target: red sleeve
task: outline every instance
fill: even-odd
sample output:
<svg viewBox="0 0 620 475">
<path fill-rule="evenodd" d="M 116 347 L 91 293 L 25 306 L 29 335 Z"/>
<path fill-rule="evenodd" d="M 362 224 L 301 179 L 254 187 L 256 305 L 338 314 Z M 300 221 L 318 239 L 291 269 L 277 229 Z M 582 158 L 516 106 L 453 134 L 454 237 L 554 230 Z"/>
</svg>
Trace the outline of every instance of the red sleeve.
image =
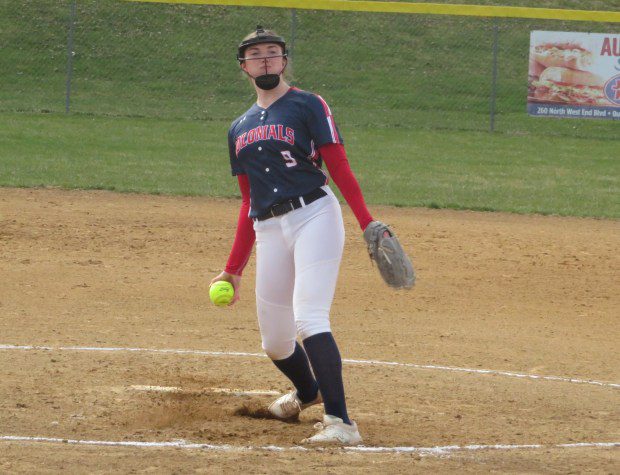
<svg viewBox="0 0 620 475">
<path fill-rule="evenodd" d="M 331 177 L 338 187 L 357 219 L 362 230 L 364 230 L 369 223 L 374 220 L 368 210 L 363 197 L 361 189 L 347 159 L 343 144 L 328 143 L 319 148 L 320 154 L 324 161 Z"/>
<path fill-rule="evenodd" d="M 252 221 L 249 217 L 250 203 L 250 187 L 247 175 L 237 175 L 242 198 L 242 203 L 239 213 L 236 233 L 231 251 L 225 269 L 228 273 L 240 276 L 250 257 L 255 239 L 255 234 Z"/>
</svg>

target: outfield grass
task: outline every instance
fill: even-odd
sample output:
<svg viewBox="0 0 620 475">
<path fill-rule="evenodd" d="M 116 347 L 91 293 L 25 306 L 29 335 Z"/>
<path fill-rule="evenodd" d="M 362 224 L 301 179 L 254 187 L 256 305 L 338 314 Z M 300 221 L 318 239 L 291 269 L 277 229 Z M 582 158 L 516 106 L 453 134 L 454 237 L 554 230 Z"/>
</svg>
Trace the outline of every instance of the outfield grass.
<svg viewBox="0 0 620 475">
<path fill-rule="evenodd" d="M 504 211 L 613 218 L 620 218 L 620 166 L 617 159 L 617 142 L 611 140 L 500 134 L 470 131 L 409 130 L 341 127 L 351 163 L 370 204 Z M 0 186 L 27 187 L 45 186 L 186 195 L 238 196 L 236 180 L 230 175 L 226 141 L 227 121 L 168 120 L 153 118 L 112 118 L 82 115 L 2 113 L 0 117 Z"/>
<path fill-rule="evenodd" d="M 228 169 L 225 134 L 230 121 L 246 109 L 254 96 L 233 57 L 240 37 L 260 23 L 279 29 L 293 47 L 289 73 L 295 85 L 321 94 L 329 102 L 346 141 L 352 164 L 370 203 L 620 218 L 618 147 L 618 121 L 532 118 L 525 113 L 529 32 L 535 29 L 570 31 L 618 32 L 618 24 L 344 12 L 297 11 L 294 44 L 291 11 L 286 9 L 131 3 L 118 0 L 79 0 L 75 30 L 71 114 L 64 115 L 68 2 L 28 1 L 0 2 L 0 169 L 0 186 L 53 186 L 173 194 L 236 196 L 237 186 Z M 477 0 L 481 4 L 619 10 L 619 0 L 523 0 Z M 499 28 L 496 134 L 488 134 L 493 28 Z"/>
<path fill-rule="evenodd" d="M 239 39 L 259 22 L 273 27 L 287 37 L 292 48 L 291 79 L 301 88 L 321 93 L 338 111 L 341 123 L 361 126 L 488 130 L 492 76 L 493 26 L 499 27 L 497 111 L 496 129 L 507 132 L 517 131 L 614 138 L 618 125 L 599 120 L 580 120 L 541 122 L 528 120 L 526 109 L 529 33 L 535 29 L 573 31 L 618 32 L 616 24 L 425 15 L 409 15 L 297 10 L 294 43 L 290 9 L 132 3 L 116 0 L 79 0 L 74 41 L 72 111 L 90 114 L 212 120 L 229 120 L 251 100 L 252 92 L 239 73 L 234 57 Z M 64 111 L 65 101 L 66 49 L 69 2 L 23 1 L 0 2 L 0 43 L 4 45 L 0 57 L 0 111 Z M 527 1 L 528 6 L 575 7 L 579 2 L 572 0 Z M 595 0 L 580 8 L 618 8 L 620 0 Z M 526 4 L 514 1 L 506 4 Z"/>
</svg>

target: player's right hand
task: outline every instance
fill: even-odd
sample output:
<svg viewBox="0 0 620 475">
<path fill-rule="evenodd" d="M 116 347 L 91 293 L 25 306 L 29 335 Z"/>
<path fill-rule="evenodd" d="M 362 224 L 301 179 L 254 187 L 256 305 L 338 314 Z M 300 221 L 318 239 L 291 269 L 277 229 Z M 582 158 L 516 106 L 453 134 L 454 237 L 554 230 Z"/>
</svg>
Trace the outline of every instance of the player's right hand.
<svg viewBox="0 0 620 475">
<path fill-rule="evenodd" d="M 232 300 L 229 305 L 234 305 L 240 298 L 240 292 L 241 280 L 242 276 L 231 274 L 224 271 L 217 276 L 211 280 L 209 286 L 218 281 L 225 281 L 230 282 L 234 289 L 234 296 Z"/>
</svg>

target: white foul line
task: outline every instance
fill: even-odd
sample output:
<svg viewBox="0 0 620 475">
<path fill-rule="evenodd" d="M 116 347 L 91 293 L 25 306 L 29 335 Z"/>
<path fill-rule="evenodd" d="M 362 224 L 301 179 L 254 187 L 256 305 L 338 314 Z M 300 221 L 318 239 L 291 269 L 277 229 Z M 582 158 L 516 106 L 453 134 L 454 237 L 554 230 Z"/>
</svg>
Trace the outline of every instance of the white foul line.
<svg viewBox="0 0 620 475">
<path fill-rule="evenodd" d="M 520 373 L 498 370 L 465 368 L 439 365 L 424 365 L 420 364 L 369 360 L 343 359 L 344 363 L 363 365 L 406 367 L 420 369 L 438 370 L 479 374 L 490 374 L 518 378 L 594 385 L 603 387 L 620 388 L 620 383 L 614 383 L 555 376 L 548 376 Z M 85 351 L 108 352 L 135 352 L 181 354 L 189 354 L 211 356 L 238 357 L 250 357 L 267 358 L 263 353 L 231 352 L 175 349 L 160 349 L 113 347 L 80 347 L 76 346 L 58 347 L 0 344 L 0 350 L 38 350 L 61 351 Z"/>
<path fill-rule="evenodd" d="M 231 394 L 236 396 L 253 395 L 266 395 L 277 396 L 281 395 L 282 392 L 270 390 L 248 390 L 233 388 L 221 388 L 211 387 L 193 391 L 184 390 L 183 388 L 179 387 L 162 386 L 152 385 L 131 385 L 128 389 L 136 391 L 172 393 L 197 393 L 206 392 Z"/>
<path fill-rule="evenodd" d="M 310 448 L 299 446 L 284 447 L 280 446 L 237 446 L 226 444 L 211 444 L 191 443 L 181 440 L 157 442 L 139 441 L 121 441 L 85 440 L 39 437 L 13 436 L 0 436 L 0 441 L 13 442 L 21 442 L 56 443 L 80 445 L 126 447 L 141 448 L 172 448 L 223 451 L 270 451 L 274 452 L 301 451 L 306 452 L 323 450 L 320 448 Z M 549 445 L 537 444 L 501 445 L 470 445 L 460 446 L 456 445 L 428 447 L 391 447 L 351 446 L 342 448 L 345 453 L 417 453 L 423 455 L 449 455 L 455 452 L 466 451 L 499 450 L 549 449 L 554 448 L 562 449 L 571 448 L 605 448 L 620 447 L 620 442 L 605 442 L 588 443 L 556 444 Z"/>
</svg>

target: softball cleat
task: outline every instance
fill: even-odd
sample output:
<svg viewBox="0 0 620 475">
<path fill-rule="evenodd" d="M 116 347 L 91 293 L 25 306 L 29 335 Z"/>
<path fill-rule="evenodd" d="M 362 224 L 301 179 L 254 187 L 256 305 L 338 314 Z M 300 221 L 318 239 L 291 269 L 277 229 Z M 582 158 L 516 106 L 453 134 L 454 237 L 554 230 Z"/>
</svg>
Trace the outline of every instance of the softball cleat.
<svg viewBox="0 0 620 475">
<path fill-rule="evenodd" d="M 337 417 L 326 414 L 322 423 L 320 422 L 313 427 L 319 431 L 313 436 L 301 441 L 305 444 L 328 445 L 337 445 L 348 446 L 357 445 L 362 442 L 362 438 L 359 433 L 356 423 L 352 421 L 351 425 L 344 423 L 342 419 Z"/>
<path fill-rule="evenodd" d="M 268 408 L 268 410 L 276 419 L 287 420 L 300 416 L 301 411 L 309 407 L 323 402 L 320 392 L 319 392 L 314 400 L 308 403 L 302 403 L 295 390 L 275 400 Z"/>
</svg>

